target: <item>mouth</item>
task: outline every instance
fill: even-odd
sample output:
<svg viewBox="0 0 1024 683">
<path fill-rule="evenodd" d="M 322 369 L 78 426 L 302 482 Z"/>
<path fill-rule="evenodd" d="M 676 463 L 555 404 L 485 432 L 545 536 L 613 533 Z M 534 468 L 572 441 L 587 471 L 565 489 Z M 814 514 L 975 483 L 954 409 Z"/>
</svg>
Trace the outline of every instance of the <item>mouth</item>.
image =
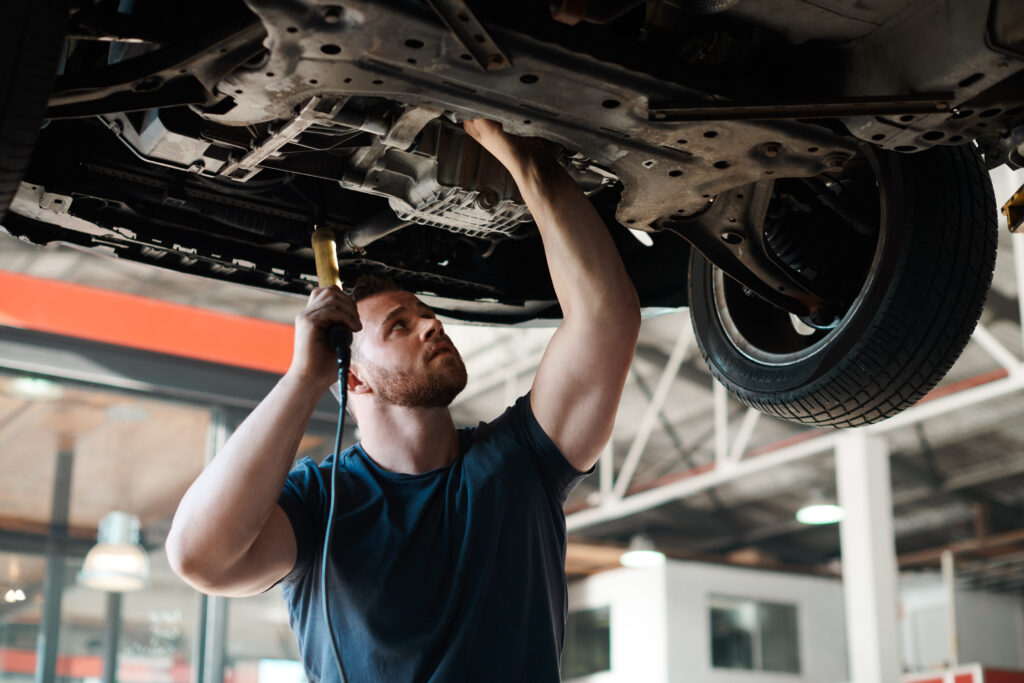
<svg viewBox="0 0 1024 683">
<path fill-rule="evenodd" d="M 454 347 L 448 343 L 441 343 L 434 351 L 430 353 L 428 360 L 433 360 L 433 359 L 446 354 L 450 355 L 454 355 Z"/>
</svg>

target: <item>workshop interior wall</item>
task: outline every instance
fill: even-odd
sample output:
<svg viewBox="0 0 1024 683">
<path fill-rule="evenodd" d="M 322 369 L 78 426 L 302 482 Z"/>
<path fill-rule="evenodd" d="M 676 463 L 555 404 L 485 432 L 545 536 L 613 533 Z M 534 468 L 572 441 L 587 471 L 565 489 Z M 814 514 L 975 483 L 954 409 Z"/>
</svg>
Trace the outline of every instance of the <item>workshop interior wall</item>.
<svg viewBox="0 0 1024 683">
<path fill-rule="evenodd" d="M 848 680 L 842 583 L 835 579 L 698 563 L 668 562 L 667 569 L 668 636 L 670 656 L 669 683 L 700 680 L 712 683 L 786 683 L 798 681 L 812 681 L 816 683 L 838 683 Z M 801 674 L 789 674 L 712 668 L 711 663 L 709 600 L 712 595 L 751 599 L 773 603 L 796 605 Z"/>
<path fill-rule="evenodd" d="M 956 608 L 960 663 L 979 663 L 987 667 L 1014 669 L 1024 669 L 1024 602 L 1019 596 L 973 591 L 958 590 Z M 941 576 L 937 573 L 905 575 L 901 578 L 901 621 L 902 660 L 907 671 L 927 671 L 942 667 L 950 658 L 946 597 Z"/>
<path fill-rule="evenodd" d="M 569 586 L 569 611 L 606 607 L 610 610 L 611 671 L 570 679 L 575 683 L 620 683 L 642 681 L 646 683 L 668 683 L 668 654 L 665 573 L 666 566 L 641 569 L 621 569 L 600 573 Z"/>
<path fill-rule="evenodd" d="M 611 671 L 573 679 L 574 683 L 614 683 L 632 681 L 679 683 L 698 681 L 713 683 L 788 683 L 792 682 L 837 683 L 847 680 L 846 641 L 841 582 L 833 579 L 670 560 L 663 567 L 651 569 L 621 569 L 598 574 L 569 587 L 570 611 L 610 605 L 612 662 Z M 744 598 L 796 605 L 801 669 L 800 675 L 711 668 L 709 598 L 714 595 Z"/>
</svg>

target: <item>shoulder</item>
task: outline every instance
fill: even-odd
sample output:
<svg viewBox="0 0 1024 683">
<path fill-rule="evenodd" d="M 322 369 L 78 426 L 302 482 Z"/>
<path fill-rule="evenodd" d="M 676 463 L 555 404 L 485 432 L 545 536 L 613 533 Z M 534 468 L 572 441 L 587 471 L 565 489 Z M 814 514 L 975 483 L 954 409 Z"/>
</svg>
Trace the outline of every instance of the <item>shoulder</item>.
<svg viewBox="0 0 1024 683">
<path fill-rule="evenodd" d="M 558 447 L 539 424 L 532 410 L 531 397 L 529 393 L 520 398 L 497 418 L 487 423 L 481 423 L 474 432 L 473 445 L 496 450 L 505 456 L 516 456 L 516 461 L 531 462 L 542 480 L 553 482 L 553 492 L 563 500 L 576 482 L 587 473 L 577 471 L 566 459 Z"/>
<path fill-rule="evenodd" d="M 284 493 L 299 494 L 304 497 L 328 490 L 334 464 L 335 456 L 331 453 L 318 464 L 312 457 L 304 457 L 297 461 L 287 475 L 284 487 Z M 338 461 L 338 478 L 343 481 L 352 478 L 358 468 L 353 468 L 349 466 L 356 458 L 357 446 L 352 446 L 342 452 Z"/>
</svg>

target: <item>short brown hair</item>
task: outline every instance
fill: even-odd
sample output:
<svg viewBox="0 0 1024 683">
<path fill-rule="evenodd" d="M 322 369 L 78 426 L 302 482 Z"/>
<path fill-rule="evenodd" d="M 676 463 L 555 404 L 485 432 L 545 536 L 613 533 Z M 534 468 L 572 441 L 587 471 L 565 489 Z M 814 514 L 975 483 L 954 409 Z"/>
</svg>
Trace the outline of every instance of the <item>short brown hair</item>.
<svg viewBox="0 0 1024 683">
<path fill-rule="evenodd" d="M 357 278 L 351 289 L 350 296 L 357 303 L 363 300 L 381 293 L 396 291 L 405 291 L 396 281 L 386 276 L 370 275 L 362 275 Z"/>
</svg>

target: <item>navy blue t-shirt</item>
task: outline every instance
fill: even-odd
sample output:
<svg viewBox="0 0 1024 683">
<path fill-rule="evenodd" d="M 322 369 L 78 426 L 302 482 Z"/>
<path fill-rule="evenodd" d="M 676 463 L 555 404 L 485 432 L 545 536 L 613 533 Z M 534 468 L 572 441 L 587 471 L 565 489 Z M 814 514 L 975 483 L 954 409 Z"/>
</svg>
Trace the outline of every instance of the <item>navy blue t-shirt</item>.
<svg viewBox="0 0 1024 683">
<path fill-rule="evenodd" d="M 448 466 L 415 475 L 386 472 L 357 445 L 342 453 L 338 469 L 337 508 L 327 577 L 332 626 L 338 635 L 343 665 L 349 682 L 558 681 L 567 605 L 565 574 L 566 533 L 563 506 L 568 494 L 584 475 L 573 468 L 537 423 L 526 395 L 495 420 L 460 432 L 459 456 Z M 319 570 L 330 498 L 331 456 L 320 465 L 304 457 L 289 474 L 279 502 L 291 521 L 297 541 L 296 567 L 282 580 L 283 593 L 309 680 L 331 682 L 339 680 L 322 614 Z"/>
</svg>

